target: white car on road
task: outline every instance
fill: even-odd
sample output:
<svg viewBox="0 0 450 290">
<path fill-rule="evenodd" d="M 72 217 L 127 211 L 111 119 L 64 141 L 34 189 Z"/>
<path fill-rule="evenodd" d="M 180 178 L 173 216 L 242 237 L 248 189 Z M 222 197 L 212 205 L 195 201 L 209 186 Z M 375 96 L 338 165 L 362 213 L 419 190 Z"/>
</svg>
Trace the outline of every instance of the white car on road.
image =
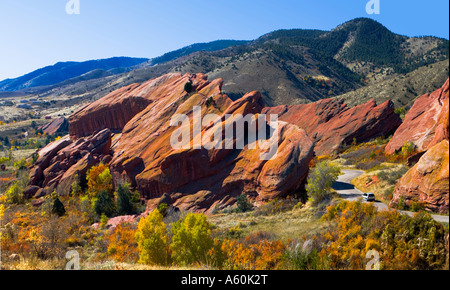
<svg viewBox="0 0 450 290">
<path fill-rule="evenodd" d="M 368 201 L 375 201 L 375 195 L 372 193 L 363 193 L 362 196 L 363 200 Z"/>
</svg>

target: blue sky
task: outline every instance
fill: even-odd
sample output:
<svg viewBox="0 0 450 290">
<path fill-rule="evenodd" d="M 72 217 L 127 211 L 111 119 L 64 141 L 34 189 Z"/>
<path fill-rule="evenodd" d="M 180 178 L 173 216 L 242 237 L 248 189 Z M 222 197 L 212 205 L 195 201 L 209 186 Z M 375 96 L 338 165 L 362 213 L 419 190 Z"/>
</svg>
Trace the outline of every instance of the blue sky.
<svg viewBox="0 0 450 290">
<path fill-rule="evenodd" d="M 404 0 L 380 0 L 381 11 L 379 15 L 368 15 L 365 9 L 366 3 L 370 0 L 279 0 L 275 1 L 259 0 L 157 0 L 80 0 L 80 15 L 67 15 L 65 7 L 68 0 L 0 0 L 0 80 L 19 76 L 41 67 L 54 64 L 59 61 L 81 61 L 118 56 L 144 57 L 151 58 L 193 43 L 213 41 L 219 39 L 234 39 L 251 40 L 274 30 L 297 28 L 330 30 L 347 21 L 357 17 L 370 17 L 380 22 L 393 32 L 408 36 L 433 35 L 449 39 L 449 0 L 408 1 Z"/>
</svg>

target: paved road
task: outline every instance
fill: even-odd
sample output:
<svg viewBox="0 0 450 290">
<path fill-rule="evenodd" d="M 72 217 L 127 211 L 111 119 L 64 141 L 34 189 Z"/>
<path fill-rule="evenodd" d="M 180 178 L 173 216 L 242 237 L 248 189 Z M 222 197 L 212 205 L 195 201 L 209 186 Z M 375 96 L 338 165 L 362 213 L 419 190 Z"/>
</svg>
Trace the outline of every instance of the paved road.
<svg viewBox="0 0 450 290">
<path fill-rule="evenodd" d="M 333 185 L 333 187 L 341 197 L 347 200 L 351 201 L 355 201 L 361 198 L 362 192 L 356 188 L 350 183 L 354 179 L 365 173 L 363 171 L 357 170 L 349 170 L 345 169 L 341 171 L 344 172 Z M 375 206 L 380 210 L 389 210 L 388 206 L 377 199 L 373 204 Z M 436 221 L 449 223 L 449 216 L 431 215 Z M 413 217 L 414 213 L 413 212 L 403 211 L 398 211 Z"/>
</svg>

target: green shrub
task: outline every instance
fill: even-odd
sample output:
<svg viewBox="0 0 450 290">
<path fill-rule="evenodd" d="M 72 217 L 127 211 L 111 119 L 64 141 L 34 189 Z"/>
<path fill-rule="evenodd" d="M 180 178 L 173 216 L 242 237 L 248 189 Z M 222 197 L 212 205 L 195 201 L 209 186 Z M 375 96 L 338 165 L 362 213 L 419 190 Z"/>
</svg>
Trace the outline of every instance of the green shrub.
<svg viewBox="0 0 450 290">
<path fill-rule="evenodd" d="M 247 196 L 243 194 L 242 194 L 237 197 L 237 206 L 236 211 L 241 213 L 246 212 L 252 210 L 253 206 L 251 204 L 248 200 Z"/>
<path fill-rule="evenodd" d="M 172 234 L 173 234 L 171 247 L 173 260 L 182 265 L 191 265 L 195 263 L 206 263 L 208 259 L 208 252 L 214 247 L 214 240 L 211 234 L 212 225 L 208 221 L 204 214 L 200 214 L 188 213 L 185 218 L 174 223 L 172 227 Z"/>
<path fill-rule="evenodd" d="M 313 205 L 318 205 L 322 201 L 330 196 L 332 192 L 332 185 L 337 179 L 341 172 L 339 167 L 328 162 L 324 161 L 316 165 L 316 166 L 309 174 L 307 180 L 306 190 L 310 200 Z"/>
<path fill-rule="evenodd" d="M 19 170 L 23 170 L 27 169 L 27 165 L 26 167 L 27 162 L 26 159 L 20 159 L 22 160 L 18 160 L 14 162 L 14 167 Z"/>
<path fill-rule="evenodd" d="M 78 195 L 82 193 L 82 189 L 80 183 L 79 175 L 77 174 L 76 174 L 73 179 L 73 181 L 71 185 L 71 194 L 74 195 Z"/>
<path fill-rule="evenodd" d="M 158 205 L 158 210 L 163 216 L 164 218 L 167 214 L 167 210 L 168 212 L 169 207 L 166 203 L 162 203 Z"/>
<path fill-rule="evenodd" d="M 402 156 L 409 156 L 415 153 L 416 152 L 416 148 L 415 144 L 410 141 L 406 142 L 404 142 L 406 143 L 402 146 L 401 151 Z"/>
<path fill-rule="evenodd" d="M 103 213 L 102 213 L 100 218 L 100 222 L 99 227 L 102 229 L 106 228 L 108 221 L 108 217 Z"/>
<path fill-rule="evenodd" d="M 193 88 L 192 84 L 191 82 L 187 82 L 184 87 L 184 90 L 189 94 L 192 92 Z"/>
<path fill-rule="evenodd" d="M 422 204 L 419 202 L 413 201 L 410 206 L 410 210 L 414 212 L 418 212 L 422 210 L 423 210 L 423 204 Z"/>
</svg>

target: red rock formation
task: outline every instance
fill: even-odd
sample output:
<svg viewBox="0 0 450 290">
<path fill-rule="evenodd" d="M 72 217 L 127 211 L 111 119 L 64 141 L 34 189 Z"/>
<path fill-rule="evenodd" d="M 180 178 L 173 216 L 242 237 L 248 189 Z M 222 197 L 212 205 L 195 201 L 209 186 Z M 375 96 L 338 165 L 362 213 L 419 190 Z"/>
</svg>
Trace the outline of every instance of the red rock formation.
<svg viewBox="0 0 450 290">
<path fill-rule="evenodd" d="M 34 188 L 32 190 L 41 196 L 51 193 L 55 190 L 61 195 L 65 195 L 70 193 L 70 187 L 77 173 L 80 178 L 84 178 L 88 169 L 97 164 L 106 156 L 110 154 L 111 140 L 111 133 L 109 129 L 105 129 L 92 136 L 86 138 L 82 138 L 72 142 L 69 136 L 63 138 L 50 144 L 46 147 L 39 151 L 39 158 L 33 167 L 30 172 L 30 180 L 28 189 Z M 42 190 L 36 190 L 36 187 L 42 188 Z M 27 190 L 30 195 L 31 191 Z"/>
<path fill-rule="evenodd" d="M 315 141 L 315 149 L 316 155 L 329 155 L 337 152 L 342 147 L 350 144 L 355 140 L 358 142 L 363 142 L 379 136 L 384 136 L 394 132 L 401 123 L 400 117 L 394 113 L 394 105 L 390 100 L 378 106 L 373 99 L 365 104 L 350 108 L 341 100 L 333 99 L 324 99 L 315 103 L 290 106 L 282 106 L 264 109 L 262 113 L 271 114 L 279 114 L 279 120 L 285 121 L 296 125 L 301 128 L 305 129 L 306 133 Z"/>
<path fill-rule="evenodd" d="M 426 94 L 418 98 L 412 107 L 408 112 L 402 125 L 397 130 L 385 150 L 387 154 L 392 154 L 401 149 L 404 144 L 410 141 L 414 143 L 419 151 L 425 151 L 442 141 L 449 138 L 449 80 L 447 80 L 443 87 L 430 94 Z"/>
<path fill-rule="evenodd" d="M 74 113 L 69 119 L 70 135 L 74 141 L 68 139 L 60 146 L 54 144 L 48 148 L 51 152 L 44 165 L 36 166 L 31 185 L 50 186 L 66 193 L 76 172 L 82 172 L 100 160 L 106 160 L 110 145 L 114 155 L 108 159 L 115 182 L 127 181 L 137 188 L 146 199 L 157 199 L 167 192 L 174 206 L 187 210 L 201 211 L 231 205 L 239 194 L 247 194 L 253 201 L 268 200 L 289 194 L 301 188 L 307 176 L 309 162 L 313 156 L 313 143 L 308 134 L 314 138 L 317 154 L 331 154 L 341 146 L 356 141 L 364 141 L 393 131 L 400 123 L 400 119 L 394 112 L 392 102 L 387 102 L 379 106 L 373 101 L 354 108 L 349 108 L 341 101 L 334 99 L 323 100 L 313 104 L 265 108 L 259 92 L 251 92 L 234 102 L 221 92 L 222 79 L 209 82 L 204 74 L 168 74 L 140 85 L 134 84 L 116 91 Z M 170 140 L 177 127 L 171 126 L 171 117 L 180 114 L 189 116 L 191 133 L 200 133 L 192 138 L 191 145 L 209 134 L 214 129 L 232 126 L 238 115 L 257 114 L 280 114 L 277 132 L 266 124 L 278 137 L 277 159 L 262 161 L 261 154 L 266 150 L 249 148 L 249 143 L 242 149 L 225 149 L 225 139 L 222 131 L 221 149 L 173 149 Z M 201 107 L 201 116 L 216 114 L 216 124 L 203 124 L 198 131 L 193 130 L 193 106 Z M 106 128 L 122 132 L 101 146 L 93 144 L 97 137 L 82 138 Z M 187 82 L 192 83 L 193 90 L 190 94 L 184 90 Z M 93 152 L 94 148 L 102 148 L 103 152 Z M 234 116 L 227 119 L 228 114 Z"/>
<path fill-rule="evenodd" d="M 54 135 L 57 133 L 63 132 L 67 132 L 68 130 L 68 123 L 67 119 L 63 117 L 59 117 L 44 125 L 38 128 L 48 135 Z"/>
<path fill-rule="evenodd" d="M 282 122 L 279 123 L 278 157 L 274 160 L 261 160 L 262 149 L 249 149 L 247 144 L 242 150 L 220 149 L 173 149 L 170 143 L 171 134 L 178 128 L 170 125 L 171 117 L 177 114 L 185 114 L 192 120 L 194 106 L 201 106 L 203 116 L 216 113 L 222 126 L 229 125 L 232 120 L 225 120 L 225 114 L 260 114 L 264 106 L 261 96 L 258 92 L 252 92 L 234 102 L 221 92 L 222 80 L 218 79 L 211 82 L 202 74 L 185 75 L 170 74 L 140 85 L 136 85 L 112 93 L 77 112 L 70 119 L 70 135 L 74 138 L 94 132 L 101 128 L 121 129 L 121 135 L 114 139 L 112 147 L 114 154 L 110 166 L 115 181 L 128 181 L 140 191 L 143 197 L 150 199 L 157 199 L 167 192 L 176 207 L 187 210 L 202 211 L 233 204 L 237 196 L 243 193 L 251 196 L 253 200 L 266 200 L 291 193 L 299 189 L 306 178 L 309 163 L 313 155 L 313 143 L 303 130 L 294 125 Z M 147 107 L 132 109 L 136 96 L 145 101 Z M 195 140 L 205 135 L 212 126 L 201 126 L 200 135 L 191 137 Z M 192 82 L 193 92 L 188 94 L 185 89 L 186 82 Z M 121 109 L 124 104 L 128 108 L 126 116 Z M 100 116 L 101 122 L 95 121 L 96 116 Z"/>
<path fill-rule="evenodd" d="M 209 83 L 188 98 L 179 89 L 153 102 L 143 111 L 139 113 L 124 127 L 122 136 L 114 148 L 115 153 L 111 168 L 116 179 L 125 178 L 134 183 L 145 198 L 149 199 L 161 197 L 165 193 L 169 193 L 176 207 L 187 210 L 203 210 L 226 206 L 234 203 L 237 196 L 243 193 L 264 200 L 285 195 L 298 189 L 306 177 L 309 161 L 312 157 L 312 144 L 305 132 L 293 125 L 283 123 L 280 127 L 279 157 L 275 161 L 260 161 L 261 150 L 252 150 L 247 147 L 241 150 L 212 149 L 214 150 L 198 149 L 174 150 L 170 144 L 170 137 L 176 128 L 170 126 L 170 117 L 176 114 L 185 114 L 191 117 L 193 106 L 202 106 L 203 115 L 216 114 L 221 116 L 221 125 L 226 126 L 225 114 L 239 114 L 260 113 L 264 105 L 261 96 L 258 92 L 252 92 L 234 102 L 221 93 L 222 80 L 216 80 Z M 201 135 L 202 137 L 209 127 L 203 127 Z M 181 87 L 184 86 L 185 80 L 179 82 Z M 212 99 L 212 105 L 206 105 Z"/>
<path fill-rule="evenodd" d="M 449 140 L 444 140 L 429 149 L 420 159 L 417 164 L 413 167 L 401 178 L 396 186 L 390 206 L 397 207 L 402 198 L 406 205 L 410 206 L 414 202 L 418 202 L 424 205 L 426 209 L 435 212 L 448 213 L 449 209 Z"/>
</svg>

